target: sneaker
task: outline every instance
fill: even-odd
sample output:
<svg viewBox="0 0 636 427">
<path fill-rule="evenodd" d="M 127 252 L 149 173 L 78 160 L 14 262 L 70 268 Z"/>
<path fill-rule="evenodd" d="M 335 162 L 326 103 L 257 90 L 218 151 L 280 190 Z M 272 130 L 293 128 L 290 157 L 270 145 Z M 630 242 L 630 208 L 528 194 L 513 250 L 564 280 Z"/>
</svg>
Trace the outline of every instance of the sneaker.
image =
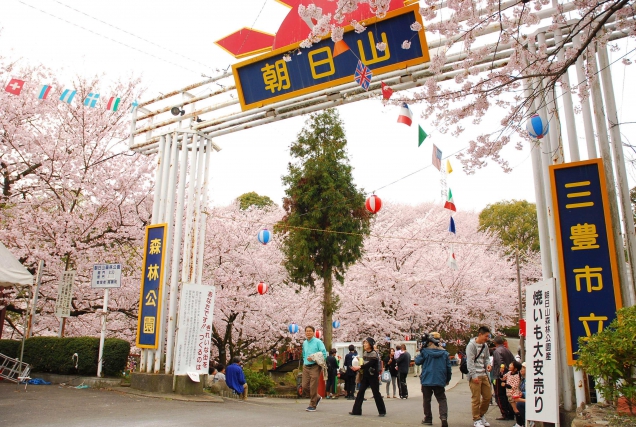
<svg viewBox="0 0 636 427">
<path fill-rule="evenodd" d="M 433 424 L 432 420 L 424 419 L 422 422 L 423 425 L 433 425 Z"/>
<path fill-rule="evenodd" d="M 485 415 L 481 417 L 481 422 L 484 427 L 490 427 L 490 423 L 486 420 Z"/>
<path fill-rule="evenodd" d="M 446 419 L 442 419 L 441 422 L 441 426 L 444 427 L 448 427 L 448 423 Z"/>
<path fill-rule="evenodd" d="M 315 405 L 314 409 L 315 410 L 321 401 L 322 400 L 322 396 L 318 396 L 319 398 L 316 403 L 316 407 Z"/>
<path fill-rule="evenodd" d="M 481 419 L 477 419 L 479 420 L 474 421 L 473 426 L 476 427 L 484 427 L 484 426 Z"/>
<path fill-rule="evenodd" d="M 316 407 L 315 407 L 310 406 L 306 408 L 306 411 L 309 412 L 314 412 L 316 411 Z"/>
</svg>

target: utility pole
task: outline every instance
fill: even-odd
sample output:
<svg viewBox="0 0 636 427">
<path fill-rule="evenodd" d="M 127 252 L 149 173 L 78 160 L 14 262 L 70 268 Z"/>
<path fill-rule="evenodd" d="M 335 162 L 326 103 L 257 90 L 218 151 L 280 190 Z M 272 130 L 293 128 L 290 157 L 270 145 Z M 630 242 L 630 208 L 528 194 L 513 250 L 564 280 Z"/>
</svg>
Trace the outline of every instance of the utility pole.
<svg viewBox="0 0 636 427">
<path fill-rule="evenodd" d="M 515 254 L 516 264 L 517 280 L 518 288 L 518 298 L 519 320 L 518 324 L 521 328 L 521 321 L 523 318 L 522 290 L 521 285 L 520 270 L 519 251 L 519 246 L 517 242 Z M 519 344 L 521 360 L 522 362 L 525 361 L 525 336 L 520 334 L 520 339 Z"/>
</svg>

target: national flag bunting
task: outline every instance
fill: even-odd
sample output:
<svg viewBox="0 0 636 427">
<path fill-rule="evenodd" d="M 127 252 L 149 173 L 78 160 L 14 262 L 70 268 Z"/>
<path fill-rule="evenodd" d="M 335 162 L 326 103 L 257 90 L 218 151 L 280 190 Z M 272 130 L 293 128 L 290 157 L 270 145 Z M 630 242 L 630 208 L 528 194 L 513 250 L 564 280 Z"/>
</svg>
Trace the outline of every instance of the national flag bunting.
<svg viewBox="0 0 636 427">
<path fill-rule="evenodd" d="M 447 158 L 446 169 L 447 173 L 449 174 L 453 172 L 453 170 L 449 160 Z"/>
<path fill-rule="evenodd" d="M 450 220 L 450 222 L 448 231 L 454 234 L 456 234 L 455 222 L 453 217 L 451 215 Z"/>
<path fill-rule="evenodd" d="M 71 89 L 65 89 L 62 93 L 59 99 L 59 100 L 68 104 L 72 104 L 71 103 L 73 99 L 76 94 L 76 91 Z"/>
<path fill-rule="evenodd" d="M 419 130 L 418 141 L 418 147 L 420 147 L 428 135 L 423 129 L 421 126 L 422 125 L 418 125 Z"/>
<path fill-rule="evenodd" d="M 107 110 L 116 111 L 117 111 L 120 102 L 120 98 L 118 97 L 110 97 L 110 98 L 107 105 Z"/>
<path fill-rule="evenodd" d="M 371 70 L 367 67 L 359 60 L 354 75 L 354 79 L 363 89 L 368 90 L 372 76 Z"/>
<path fill-rule="evenodd" d="M 52 88 L 48 85 L 43 85 L 39 88 L 38 93 L 38 99 L 47 99 L 48 96 Z"/>
<path fill-rule="evenodd" d="M 384 100 L 389 100 L 392 95 L 394 91 L 392 90 L 390 86 L 383 82 L 381 82 L 381 86 L 382 94 Z"/>
<path fill-rule="evenodd" d="M 89 93 L 87 97 L 84 101 L 84 106 L 88 106 L 92 108 L 96 107 L 97 100 L 99 99 L 100 95 L 101 94 L 93 93 Z"/>
<path fill-rule="evenodd" d="M 444 208 L 447 209 L 452 210 L 450 211 L 456 212 L 456 207 L 454 203 L 452 192 L 450 188 L 449 187 L 448 194 L 448 198 L 444 205 Z"/>
<path fill-rule="evenodd" d="M 332 57 L 334 58 L 339 55 L 351 49 L 349 47 L 344 41 L 345 40 L 340 40 L 334 44 L 334 48 Z"/>
<path fill-rule="evenodd" d="M 17 96 L 19 96 L 21 92 L 24 87 L 25 81 L 18 79 L 14 79 L 12 78 L 9 82 L 5 88 L 5 91 Z"/>
<path fill-rule="evenodd" d="M 434 166 L 440 171 L 441 171 L 441 167 L 442 151 L 434 144 L 433 143 L 432 162 L 433 166 Z"/>
<path fill-rule="evenodd" d="M 412 122 L 412 113 L 409 107 L 406 103 L 403 103 L 401 107 L 397 122 L 400 123 L 406 124 L 407 126 L 411 126 Z"/>
<path fill-rule="evenodd" d="M 449 256 L 447 261 L 447 265 L 452 269 L 454 270 L 458 270 L 457 260 L 456 259 L 454 251 L 452 244 L 451 246 Z"/>
</svg>

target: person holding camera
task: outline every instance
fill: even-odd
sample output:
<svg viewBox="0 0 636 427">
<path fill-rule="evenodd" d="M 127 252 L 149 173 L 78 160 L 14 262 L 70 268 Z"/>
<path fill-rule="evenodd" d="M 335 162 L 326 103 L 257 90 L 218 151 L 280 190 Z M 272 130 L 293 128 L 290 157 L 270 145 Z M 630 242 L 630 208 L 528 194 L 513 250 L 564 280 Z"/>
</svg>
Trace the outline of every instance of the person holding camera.
<svg viewBox="0 0 636 427">
<path fill-rule="evenodd" d="M 363 340 L 363 358 L 364 364 L 361 366 L 352 366 L 352 370 L 357 371 L 362 370 L 362 377 L 359 390 L 352 410 L 349 415 L 362 415 L 362 406 L 366 389 L 370 387 L 372 391 L 373 395 L 380 417 L 386 416 L 386 409 L 379 387 L 381 368 L 380 356 L 374 349 L 375 340 L 370 337 Z"/>
<path fill-rule="evenodd" d="M 421 424 L 428 425 L 433 425 L 431 407 L 432 397 L 434 394 L 439 406 L 439 413 L 442 427 L 448 427 L 448 410 L 447 399 L 445 393 L 445 386 L 449 384 L 452 374 L 449 353 L 439 345 L 440 339 L 440 334 L 436 332 L 432 332 L 429 334 L 424 334 L 422 338 L 422 346 L 419 353 L 415 359 L 415 365 L 421 366 L 421 373 L 420 377 L 423 400 L 424 419 Z"/>
</svg>

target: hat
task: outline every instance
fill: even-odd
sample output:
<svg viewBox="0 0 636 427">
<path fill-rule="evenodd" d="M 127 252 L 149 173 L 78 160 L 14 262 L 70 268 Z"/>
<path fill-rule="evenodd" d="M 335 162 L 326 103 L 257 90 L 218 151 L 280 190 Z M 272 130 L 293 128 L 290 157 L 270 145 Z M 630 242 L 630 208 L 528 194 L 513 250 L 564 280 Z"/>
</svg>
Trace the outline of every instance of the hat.
<svg viewBox="0 0 636 427">
<path fill-rule="evenodd" d="M 441 335 L 437 332 L 431 332 L 429 335 L 433 338 L 437 339 L 437 340 L 441 339 Z"/>
<path fill-rule="evenodd" d="M 522 362 L 522 366 L 525 367 L 526 367 L 526 362 Z"/>
<path fill-rule="evenodd" d="M 373 338 L 369 337 L 368 337 L 364 340 L 368 342 L 371 347 L 373 347 L 375 344 L 375 340 Z"/>
</svg>

